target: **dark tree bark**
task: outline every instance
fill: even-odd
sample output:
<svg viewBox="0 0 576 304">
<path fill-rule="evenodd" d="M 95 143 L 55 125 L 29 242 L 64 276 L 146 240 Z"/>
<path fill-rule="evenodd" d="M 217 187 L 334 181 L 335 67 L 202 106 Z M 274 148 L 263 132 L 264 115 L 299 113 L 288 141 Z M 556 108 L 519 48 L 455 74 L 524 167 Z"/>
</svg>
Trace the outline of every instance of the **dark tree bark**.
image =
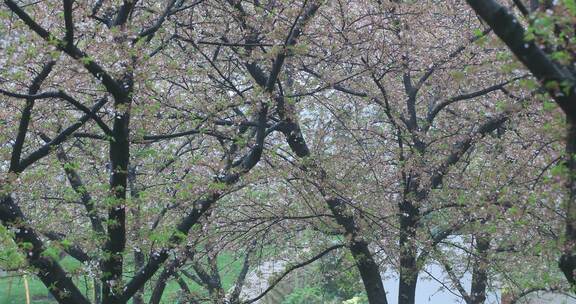
<svg viewBox="0 0 576 304">
<path fill-rule="evenodd" d="M 133 166 L 131 166 L 128 173 L 128 181 L 130 189 L 130 195 L 133 200 L 138 200 L 140 197 L 140 191 L 136 184 L 136 168 Z M 145 265 L 145 256 L 140 248 L 135 248 L 133 251 L 134 264 L 133 267 L 135 273 Z M 134 224 L 133 224 L 136 229 L 139 229 L 142 225 L 139 205 L 132 209 L 132 215 Z M 133 300 L 133 304 L 144 304 L 144 288 L 141 288 L 138 292 L 134 294 Z"/>
<path fill-rule="evenodd" d="M 490 247 L 490 238 L 485 234 L 481 234 L 476 237 L 475 250 L 476 256 L 474 261 L 472 277 L 470 297 L 470 304 L 483 304 L 486 299 L 486 292 L 488 276 L 487 269 L 489 264 L 488 257 L 488 251 Z"/>
<path fill-rule="evenodd" d="M 169 279 L 177 272 L 179 267 L 186 261 L 185 257 L 175 259 L 165 266 L 164 270 L 160 274 L 153 289 L 151 297 L 149 303 L 152 304 L 159 304 L 161 300 L 167 284 Z"/>
<path fill-rule="evenodd" d="M 90 220 L 93 231 L 100 236 L 104 236 L 105 232 L 104 225 L 102 224 L 102 220 L 98 214 L 91 196 L 77 171 L 70 166 L 66 165 L 70 163 L 70 159 L 62 147 L 59 147 L 56 152 L 56 155 L 61 164 L 69 182 L 74 191 L 78 194 Z M 45 136 L 45 142 L 50 142 L 50 139 Z"/>
<path fill-rule="evenodd" d="M 170 246 L 155 253 L 125 287 L 122 282 L 123 268 L 123 255 L 126 243 L 126 210 L 124 202 L 126 198 L 128 165 L 130 156 L 129 128 L 132 85 L 131 67 L 122 79 L 116 79 L 94 60 L 85 60 L 92 57 L 81 50 L 74 44 L 73 1 L 64 0 L 65 35 L 64 40 L 58 38 L 40 25 L 13 0 L 4 0 L 8 9 L 18 16 L 30 30 L 79 63 L 104 86 L 107 92 L 114 97 L 115 112 L 112 131 L 94 114 L 107 102 L 103 98 L 92 110 L 84 107 L 79 103 L 74 104 L 86 113 L 79 121 L 63 131 L 51 141 L 21 160 L 12 162 L 14 165 L 9 172 L 17 174 L 49 153 L 54 148 L 62 143 L 91 118 L 111 137 L 109 150 L 110 168 L 110 195 L 116 201 L 108 210 L 106 226 L 107 241 L 104 245 L 105 257 L 100 264 L 102 275 L 102 303 L 107 304 L 126 303 L 155 273 L 168 257 L 168 251 L 183 241 L 181 236 L 176 234 L 169 240 Z M 78 290 L 56 262 L 50 263 L 37 259 L 35 253 L 30 255 L 29 261 L 47 274 L 43 280 L 47 286 L 52 286 L 56 289 L 66 290 L 72 293 L 72 300 L 63 299 L 61 303 L 83 303 L 87 301 Z M 227 172 L 224 177 L 219 176 L 215 178 L 216 182 L 230 184 L 234 183 L 260 160 L 264 145 L 267 110 L 264 106 L 259 119 L 256 145 L 243 159 L 242 163 L 232 166 L 233 173 Z M 175 226 L 179 233 L 187 234 L 214 202 L 223 195 L 223 191 L 211 191 L 198 201 L 198 204 Z M 1 196 L 0 219 L 7 226 L 24 223 L 24 218 L 9 194 Z M 118 8 L 115 15 L 104 22 L 108 27 L 122 26 L 128 21 L 136 2 L 126 0 Z M 177 1 L 171 1 L 162 16 L 152 27 L 144 29 L 136 39 L 151 37 L 170 13 Z M 40 238 L 30 229 L 25 229 L 27 235 L 23 235 L 23 242 L 30 242 L 36 245 L 33 250 L 43 251 Z M 30 95 L 23 97 L 31 100 L 37 98 L 63 98 L 70 102 L 76 102 L 71 97 L 60 92 L 39 97 Z M 22 143 L 27 129 L 27 121 L 24 127 L 20 129 Z M 29 102 L 25 111 L 30 112 L 34 103 Z M 20 150 L 12 156 L 14 160 L 20 159 Z M 94 15 L 98 12 L 101 2 L 94 7 Z M 168 138 L 182 136 L 186 134 L 179 134 Z M 62 277 L 58 282 L 52 281 Z M 30 115 L 25 115 L 26 121 Z"/>
<path fill-rule="evenodd" d="M 563 252 L 558 265 L 573 288 L 576 288 L 576 208 L 576 125 L 576 121 L 568 117 L 567 126 L 566 151 L 565 162 L 568 170 L 566 178 L 567 198 L 565 204 L 566 219 L 565 226 L 566 224 L 565 230 L 566 240 L 564 244 Z"/>
<path fill-rule="evenodd" d="M 129 79 L 126 83 L 127 90 L 115 101 L 115 107 L 117 112 L 114 119 L 112 131 L 112 139 L 110 142 L 109 154 L 111 175 L 110 180 L 110 196 L 114 197 L 114 202 L 108 209 L 107 241 L 104 246 L 104 251 L 106 255 L 101 264 L 103 289 L 103 304 L 109 304 L 124 303 L 117 298 L 121 291 L 116 289 L 122 289 L 123 259 L 123 255 L 126 244 L 126 209 L 125 205 L 128 182 L 128 168 L 130 156 L 129 130 L 130 114 L 128 110 L 131 102 L 129 98 L 131 87 L 131 82 Z"/>
<path fill-rule="evenodd" d="M 398 303 L 407 304 L 415 304 L 415 298 L 416 288 L 419 271 L 416 261 L 417 261 L 417 250 L 415 240 L 416 242 L 418 224 L 419 210 L 414 206 L 412 202 L 405 200 L 400 205 L 400 230 L 399 243 L 400 253 L 399 288 Z"/>
<path fill-rule="evenodd" d="M 147 283 L 169 257 L 169 251 L 174 248 L 185 240 L 181 235 L 187 235 L 194 225 L 198 223 L 200 219 L 211 207 L 216 202 L 224 195 L 224 191 L 220 190 L 212 190 L 197 201 L 191 211 L 179 221 L 175 228 L 179 232 L 171 237 L 168 242 L 168 247 L 153 253 L 148 261 L 125 286 L 122 294 L 118 296 L 119 301 L 126 302 Z M 263 152 L 264 142 L 266 135 L 266 120 L 268 109 L 264 105 L 258 114 L 258 124 L 256 133 L 256 144 L 242 157 L 242 161 L 233 165 L 227 169 L 238 171 L 234 173 L 225 172 L 220 176 L 214 177 L 214 182 L 230 185 L 235 184 L 241 176 L 249 172 L 260 160 Z"/>
<path fill-rule="evenodd" d="M 346 232 L 346 237 L 350 239 L 348 246 L 361 276 L 364 286 L 368 296 L 369 303 L 387 304 L 387 299 L 380 272 L 379 267 L 368 247 L 368 243 L 361 238 L 358 227 L 352 214 L 347 214 L 346 203 L 340 199 L 336 198 L 332 198 L 327 200 L 328 205 L 337 222 L 343 227 Z"/>
<path fill-rule="evenodd" d="M 19 171 L 19 169 L 22 151 L 27 133 L 35 101 L 34 99 L 27 99 L 21 116 L 17 135 L 13 146 L 13 150 L 11 155 L 10 166 L 13 172 Z M 44 65 L 42 70 L 33 80 L 27 92 L 31 95 L 38 93 L 41 85 L 51 72 L 54 65 L 55 65 L 55 61 L 50 61 Z"/>
</svg>

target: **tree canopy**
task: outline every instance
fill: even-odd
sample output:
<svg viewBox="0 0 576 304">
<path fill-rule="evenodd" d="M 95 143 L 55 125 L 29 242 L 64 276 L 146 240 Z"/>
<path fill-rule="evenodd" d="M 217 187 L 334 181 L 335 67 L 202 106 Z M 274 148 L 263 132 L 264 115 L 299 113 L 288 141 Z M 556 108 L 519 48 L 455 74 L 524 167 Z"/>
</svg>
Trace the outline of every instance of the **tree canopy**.
<svg viewBox="0 0 576 304">
<path fill-rule="evenodd" d="M 488 294 L 494 291 L 512 303 L 533 292 L 550 291 L 573 294 L 576 287 L 576 4 L 574 0 L 457 1 L 301 0 L 144 0 L 52 1 L 4 0 L 0 12 L 0 253 L 0 269 L 35 275 L 59 303 L 246 303 L 266 300 L 288 287 L 282 303 L 415 303 L 421 276 L 430 276 L 467 304 L 489 303 Z M 265 280 L 263 288 L 251 287 L 251 274 L 274 261 L 280 263 Z M 394 279 L 399 297 L 392 299 L 383 282 Z M 316 278 L 316 284 L 295 289 L 297 278 Z M 440 276 L 431 275 L 427 270 L 434 266 L 443 270 Z"/>
</svg>

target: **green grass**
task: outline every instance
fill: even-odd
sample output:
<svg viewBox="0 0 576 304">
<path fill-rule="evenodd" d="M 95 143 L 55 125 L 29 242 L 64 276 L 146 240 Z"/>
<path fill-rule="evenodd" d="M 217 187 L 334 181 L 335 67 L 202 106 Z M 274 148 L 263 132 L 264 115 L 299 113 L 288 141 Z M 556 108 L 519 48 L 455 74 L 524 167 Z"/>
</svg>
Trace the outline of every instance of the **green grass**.
<svg viewBox="0 0 576 304">
<path fill-rule="evenodd" d="M 242 267 L 242 260 L 235 260 L 233 255 L 229 253 L 221 253 L 218 258 L 218 265 L 223 286 L 226 291 L 233 286 L 236 278 Z M 172 304 L 177 303 L 177 296 L 181 293 L 179 284 L 173 280 L 167 284 L 161 304 Z M 197 293 L 205 293 L 204 289 L 193 281 L 183 276 L 191 291 Z M 146 288 L 145 299 L 148 299 L 152 292 L 153 286 Z"/>
<path fill-rule="evenodd" d="M 8 277 L 0 277 L 0 304 L 24 304 L 26 300 L 25 295 L 24 280 L 22 276 L 15 276 L 10 273 Z M 237 275 L 240 270 L 242 261 L 235 261 L 233 255 L 228 253 L 224 253 L 219 256 L 218 263 L 222 273 L 220 273 L 225 290 L 231 288 Z M 52 304 L 57 302 L 53 300 L 48 300 L 49 292 L 42 282 L 35 277 L 31 276 L 27 276 L 31 296 L 33 304 Z M 176 298 L 180 291 L 179 285 L 175 281 L 170 281 L 167 285 L 163 296 L 162 303 L 167 304 L 172 304 L 177 303 Z M 86 286 L 85 277 L 74 278 L 78 286 L 85 294 L 88 288 L 92 299 L 92 284 L 91 279 L 88 279 L 88 286 Z M 69 271 L 79 267 L 80 263 L 70 257 L 66 257 L 61 262 L 63 267 Z M 192 291 L 200 293 L 203 291 L 202 287 L 190 280 L 185 279 Z M 147 285 L 145 289 L 145 299 L 148 299 L 153 289 L 153 286 Z"/>
<path fill-rule="evenodd" d="M 0 277 L 0 304 L 21 304 L 26 303 L 24 279 L 22 276 L 16 276 L 10 273 L 8 277 Z M 27 278 L 29 286 L 31 298 L 31 303 L 39 304 L 57 303 L 53 300 L 49 301 L 49 291 L 40 280 L 33 276 L 28 275 Z M 67 257 L 61 261 L 62 266 L 68 271 L 76 269 L 80 267 L 80 263 L 74 259 Z M 80 288 L 84 287 L 84 284 L 79 284 Z"/>
<path fill-rule="evenodd" d="M 0 278 L 0 304 L 20 304 L 25 303 L 25 294 L 24 281 L 23 277 L 12 277 L 8 278 Z M 48 290 L 37 278 L 28 277 L 28 281 L 32 300 L 31 302 L 41 304 L 55 303 L 55 301 L 39 300 L 42 299 L 48 298 Z"/>
</svg>

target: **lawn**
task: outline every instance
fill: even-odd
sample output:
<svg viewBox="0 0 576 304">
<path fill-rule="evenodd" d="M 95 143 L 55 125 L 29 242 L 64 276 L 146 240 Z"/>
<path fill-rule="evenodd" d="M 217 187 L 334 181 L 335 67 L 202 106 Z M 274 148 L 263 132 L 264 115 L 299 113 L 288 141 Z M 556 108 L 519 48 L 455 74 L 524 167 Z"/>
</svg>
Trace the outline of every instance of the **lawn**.
<svg viewBox="0 0 576 304">
<path fill-rule="evenodd" d="M 0 277 L 0 304 L 22 304 L 26 303 L 24 279 L 22 275 L 11 273 L 4 277 Z M 221 270 L 222 282 L 225 289 L 229 289 L 233 285 L 235 278 L 241 267 L 241 261 L 234 260 L 233 254 L 222 253 L 219 257 L 218 263 Z M 50 300 L 49 293 L 47 289 L 40 280 L 31 276 L 27 276 L 31 298 L 31 303 L 40 304 L 56 303 L 56 300 Z M 171 281 L 166 287 L 162 303 L 169 304 L 177 303 L 176 297 L 181 289 L 176 282 Z M 93 285 L 90 279 L 83 276 L 75 278 L 77 285 L 83 292 L 92 294 Z M 79 262 L 71 258 L 67 257 L 62 260 L 63 267 L 68 270 L 72 270 L 80 266 Z M 191 280 L 186 280 L 190 288 L 194 292 L 199 292 L 203 289 Z M 154 286 L 145 288 L 145 297 L 148 298 Z"/>
</svg>

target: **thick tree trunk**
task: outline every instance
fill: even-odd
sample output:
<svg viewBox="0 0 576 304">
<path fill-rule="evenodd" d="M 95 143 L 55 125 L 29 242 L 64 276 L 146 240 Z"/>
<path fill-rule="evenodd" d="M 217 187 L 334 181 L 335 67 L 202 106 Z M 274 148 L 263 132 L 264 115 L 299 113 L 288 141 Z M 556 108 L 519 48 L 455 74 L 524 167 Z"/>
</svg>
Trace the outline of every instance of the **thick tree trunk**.
<svg viewBox="0 0 576 304">
<path fill-rule="evenodd" d="M 138 250 L 134 250 L 133 257 L 134 255 L 134 272 L 136 272 L 142 268 L 144 266 L 145 262 L 145 257 L 141 250 L 137 249 Z M 133 304 L 144 304 L 144 297 L 143 299 L 144 292 L 144 288 L 142 288 L 134 295 L 133 300 Z"/>
<path fill-rule="evenodd" d="M 123 268 L 124 252 L 126 244 L 126 209 L 125 202 L 127 193 L 128 179 L 128 168 L 130 156 L 129 128 L 130 116 L 129 110 L 130 102 L 128 97 L 130 90 L 127 90 L 126 95 L 123 99 L 115 101 L 115 107 L 117 112 L 114 119 L 112 134 L 113 138 L 110 142 L 109 154 L 111 175 L 110 176 L 110 195 L 114 201 L 108 208 L 108 215 L 107 240 L 105 244 L 104 249 L 106 256 L 101 263 L 103 291 L 102 294 L 102 300 L 104 304 L 121 304 L 127 302 L 117 297 L 122 293 L 123 283 Z"/>
<path fill-rule="evenodd" d="M 387 300 L 381 277 L 377 263 L 374 260 L 366 242 L 362 241 L 354 241 L 349 247 L 354 258 L 362 279 L 368 298 L 369 304 L 387 304 Z"/>
<path fill-rule="evenodd" d="M 418 270 L 416 266 L 415 247 L 413 244 L 403 244 L 404 248 L 401 249 L 400 266 L 399 290 L 398 301 L 399 304 L 415 304 L 415 296 L 418 274 Z"/>
<path fill-rule="evenodd" d="M 96 278 L 92 281 L 94 281 L 94 303 L 97 304 L 101 304 L 102 302 L 102 296 L 101 294 L 102 290 L 102 286 L 100 282 L 100 279 Z"/>
<path fill-rule="evenodd" d="M 404 201 L 400 206 L 400 235 L 399 239 L 400 253 L 400 270 L 398 302 L 400 304 L 415 304 L 415 296 L 418 274 L 419 270 L 416 262 L 417 258 L 417 250 L 415 242 L 416 236 L 418 210 L 414 206 L 410 201 Z"/>
<path fill-rule="evenodd" d="M 143 225 L 141 221 L 139 201 L 140 195 L 140 191 L 136 184 L 136 168 L 133 166 L 131 166 L 128 173 L 128 181 L 130 189 L 130 195 L 132 200 L 138 205 L 131 209 L 133 218 L 134 226 L 136 229 L 140 229 Z M 145 264 L 145 255 L 138 246 L 133 252 L 134 264 L 134 273 L 137 273 Z M 142 287 L 134 294 L 133 299 L 133 304 L 144 304 L 144 288 Z M 138 239 L 143 239 L 139 232 L 137 233 Z"/>
<path fill-rule="evenodd" d="M 559 266 L 573 289 L 576 288 L 576 278 L 574 273 L 576 269 L 576 184 L 576 161 L 575 157 L 576 153 L 576 120 L 568 118 L 567 121 L 566 158 L 567 174 L 567 180 L 566 184 L 568 196 L 565 203 L 566 219 L 564 251 L 559 262 Z"/>
<path fill-rule="evenodd" d="M 372 254 L 369 249 L 368 244 L 358 236 L 358 227 L 353 215 L 346 212 L 346 207 L 345 202 L 337 198 L 331 198 L 326 201 L 338 224 L 342 226 L 346 232 L 346 236 L 350 238 L 350 243 L 348 246 L 354 258 L 358 270 L 361 276 L 368 298 L 370 304 L 387 304 L 386 293 L 382 281 L 378 265 L 374 259 Z"/>
<path fill-rule="evenodd" d="M 490 239 L 486 234 L 481 234 L 476 237 L 475 250 L 477 256 L 474 262 L 470 296 L 471 300 L 471 304 L 483 304 L 486 299 L 487 275 L 488 257 L 487 257 L 490 244 Z"/>
</svg>

